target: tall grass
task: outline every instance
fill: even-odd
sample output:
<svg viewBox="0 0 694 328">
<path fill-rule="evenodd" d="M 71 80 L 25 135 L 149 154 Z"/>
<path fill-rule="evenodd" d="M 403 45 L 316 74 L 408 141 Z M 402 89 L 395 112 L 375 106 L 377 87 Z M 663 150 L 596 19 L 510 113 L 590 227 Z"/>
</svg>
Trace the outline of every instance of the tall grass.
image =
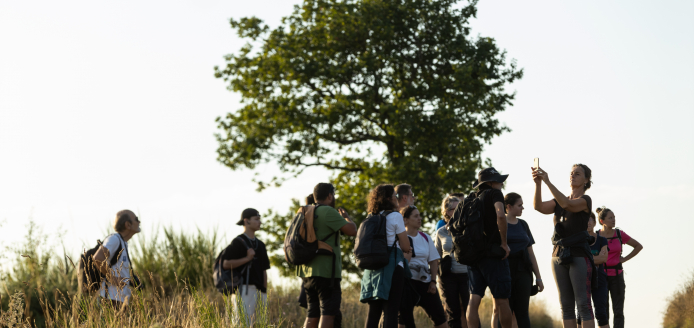
<svg viewBox="0 0 694 328">
<path fill-rule="evenodd" d="M 145 288 L 135 293 L 126 312 L 122 313 L 105 304 L 95 295 L 80 295 L 78 291 L 77 272 L 74 265 L 79 259 L 79 254 L 67 255 L 59 244 L 51 240 L 31 221 L 23 242 L 17 246 L 7 248 L 3 255 L 11 259 L 8 265 L 2 267 L 2 286 L 0 290 L 0 327 L 143 327 L 147 328 L 182 327 L 190 328 L 211 327 L 232 327 L 229 316 L 232 305 L 231 299 L 220 294 L 212 286 L 212 263 L 223 246 L 215 232 L 207 234 L 199 230 L 193 233 L 175 232 L 171 227 L 158 229 L 160 233 L 151 235 L 137 235 L 131 242 L 134 268 L 145 283 Z M 256 327 L 301 327 L 307 312 L 298 306 L 299 285 L 297 280 L 297 284 L 290 286 L 269 285 L 268 290 L 268 304 L 257 311 Z M 343 327 L 363 327 L 369 307 L 359 302 L 359 284 L 345 284 L 343 288 L 342 310 L 343 316 Z M 533 302 L 531 306 L 531 321 L 534 327 L 557 327 L 545 310 L 543 302 Z M 491 297 L 485 297 L 480 310 L 483 327 L 489 327 L 491 316 Z M 428 327 L 433 325 L 421 308 L 416 308 L 415 315 L 417 326 Z"/>
<path fill-rule="evenodd" d="M 668 328 L 694 328 L 694 273 L 692 273 L 691 277 L 683 284 L 679 290 L 675 292 L 673 296 L 669 300 L 668 305 L 663 320 L 663 327 Z"/>
</svg>

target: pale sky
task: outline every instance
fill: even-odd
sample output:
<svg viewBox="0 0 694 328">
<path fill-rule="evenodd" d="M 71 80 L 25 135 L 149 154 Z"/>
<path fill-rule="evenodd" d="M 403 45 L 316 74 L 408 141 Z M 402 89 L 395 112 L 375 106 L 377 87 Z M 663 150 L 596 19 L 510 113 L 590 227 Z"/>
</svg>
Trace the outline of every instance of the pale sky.
<svg viewBox="0 0 694 328">
<path fill-rule="evenodd" d="M 297 1 L 256 1 L 124 1 L 114 2 L 72 1 L 0 1 L 0 222 L 0 247 L 22 239 L 30 216 L 50 234 L 60 228 L 67 231 L 65 244 L 73 254 L 100 238 L 116 212 L 127 207 L 139 213 L 145 232 L 160 224 L 185 229 L 219 230 L 228 240 L 242 231 L 234 224 L 245 207 L 286 211 L 292 198 L 302 198 L 330 174 L 317 168 L 277 189 L 256 193 L 251 170 L 233 172 L 216 162 L 215 118 L 239 107 L 239 96 L 227 91 L 224 82 L 213 77 L 213 66 L 224 64 L 222 56 L 237 50 L 243 44 L 228 26 L 228 18 L 256 15 L 275 27 Z M 626 265 L 626 313 L 628 326 L 650 328 L 660 325 L 667 298 L 694 269 L 690 233 L 694 228 L 688 209 L 688 192 L 694 189 L 694 129 L 690 128 L 694 117 L 694 1 L 631 2 L 499 1 L 481 1 L 473 33 L 493 37 L 525 71 L 525 78 L 508 88 L 517 92 L 516 104 L 498 117 L 514 131 L 495 139 L 485 152 L 499 170 L 510 175 L 505 191 L 520 192 L 528 205 L 523 218 L 529 223 L 537 242 L 535 249 L 547 289 L 538 297 L 546 299 L 554 316 L 560 316 L 550 265 L 552 220 L 531 210 L 533 186 L 529 172 L 533 157 L 538 157 L 554 184 L 567 193 L 570 165 L 580 162 L 592 167 L 595 186 L 588 192 L 596 206 L 606 205 L 615 211 L 618 226 L 644 245 L 644 251 Z M 268 178 L 277 172 L 271 165 L 256 171 Z M 544 199 L 551 198 L 545 187 Z"/>
</svg>

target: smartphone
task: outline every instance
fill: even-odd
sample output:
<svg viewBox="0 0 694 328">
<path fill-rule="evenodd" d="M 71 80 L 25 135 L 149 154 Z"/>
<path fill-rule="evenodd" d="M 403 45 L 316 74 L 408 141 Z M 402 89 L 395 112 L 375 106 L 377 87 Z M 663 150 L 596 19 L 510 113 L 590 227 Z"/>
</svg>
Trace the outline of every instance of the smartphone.
<svg viewBox="0 0 694 328">
<path fill-rule="evenodd" d="M 539 169 L 539 158 L 534 158 L 534 165 L 535 169 Z"/>
</svg>

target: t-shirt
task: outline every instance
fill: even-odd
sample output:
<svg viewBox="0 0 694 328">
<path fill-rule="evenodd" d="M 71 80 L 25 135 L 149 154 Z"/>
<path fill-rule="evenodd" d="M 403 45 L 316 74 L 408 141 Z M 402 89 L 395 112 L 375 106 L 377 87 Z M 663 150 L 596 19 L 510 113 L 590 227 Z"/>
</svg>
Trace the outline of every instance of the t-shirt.
<svg viewBox="0 0 694 328">
<path fill-rule="evenodd" d="M 534 239 L 531 232 L 526 230 L 521 222 L 520 223 L 521 219 L 517 219 L 520 221 L 515 224 L 508 223 L 507 234 L 507 243 L 510 249 L 510 254 L 513 254 L 523 250 L 535 243 Z"/>
<path fill-rule="evenodd" d="M 591 251 L 594 256 L 599 255 L 599 254 L 602 249 L 602 247 L 608 245 L 608 243 L 607 239 L 599 235 L 599 232 L 596 239 L 596 242 L 592 245 L 591 246 Z M 598 264 L 598 272 L 602 274 L 606 274 L 604 270 L 604 264 L 600 264 L 599 266 Z M 609 245 L 608 247 L 608 253 L 609 251 Z"/>
<path fill-rule="evenodd" d="M 263 293 L 267 292 L 264 283 L 264 271 L 270 269 L 270 264 L 265 245 L 263 242 L 256 238 L 252 239 L 248 238 L 244 233 L 235 238 L 232 242 L 225 250 L 222 259 L 227 260 L 240 259 L 246 257 L 249 246 L 255 250 L 255 255 L 253 260 L 242 266 L 232 269 L 235 275 L 241 273 L 248 264 L 251 263 L 250 272 L 248 272 L 249 279 L 248 284 L 254 286 Z M 243 277 L 245 280 L 245 272 Z"/>
<path fill-rule="evenodd" d="M 587 194 L 580 197 L 585 199 L 587 204 L 587 211 L 581 211 L 576 213 L 567 211 L 562 208 L 555 199 L 554 220 L 558 222 L 555 226 L 555 231 L 560 238 L 565 238 L 581 232 L 585 232 L 587 230 L 589 217 L 592 210 L 592 200 Z M 571 254 L 575 257 L 588 257 L 582 247 L 571 247 Z M 557 256 L 558 247 L 554 246 L 553 256 Z"/>
<path fill-rule="evenodd" d="M 418 234 L 413 237 L 408 235 L 412 241 L 414 255 L 409 263 L 409 267 L 413 276 L 415 277 L 419 276 L 420 271 L 418 268 L 422 267 L 429 271 L 429 262 L 440 259 L 439 254 L 433 241 L 430 236 L 422 232 L 418 232 Z M 430 271 L 424 274 L 423 279 L 417 280 L 426 283 L 431 282 L 431 276 Z"/>
<path fill-rule="evenodd" d="M 386 223 L 387 243 L 388 247 L 392 246 L 396 239 L 398 234 L 406 231 L 403 216 L 398 212 L 392 212 L 386 216 Z M 402 261 L 398 263 L 401 267 L 405 267 Z M 396 245 L 396 247 L 400 248 L 399 241 Z"/>
<path fill-rule="evenodd" d="M 501 238 L 497 223 L 497 215 L 495 205 L 496 202 L 504 203 L 504 196 L 500 189 L 494 189 L 485 184 L 480 187 L 479 195 L 483 190 L 488 190 L 484 196 L 483 212 L 484 222 L 484 230 L 488 241 L 493 244 L 500 245 L 501 243 Z"/>
<path fill-rule="evenodd" d="M 614 239 L 609 239 L 607 244 L 609 249 L 608 259 L 605 266 L 615 266 L 619 264 L 621 260 L 621 256 L 623 247 L 622 245 L 627 243 L 631 238 L 628 234 L 621 230 L 620 231 L 621 235 L 623 244 L 620 244 L 619 240 L 615 231 L 613 235 Z M 619 273 L 623 273 L 623 270 L 610 269 L 606 269 L 607 275 L 610 276 L 615 276 Z M 618 270 L 620 272 L 614 272 Z"/>
<path fill-rule="evenodd" d="M 335 262 L 335 279 L 341 279 L 342 261 L 340 245 L 340 235 L 339 230 L 348 223 L 339 213 L 336 209 L 330 206 L 321 205 L 317 207 L 314 212 L 314 227 L 316 230 L 316 236 L 318 240 L 322 240 L 334 232 L 337 232 L 324 242 L 331 246 L 336 257 Z M 333 256 L 319 255 L 306 264 L 297 266 L 296 273 L 298 277 L 317 277 L 332 278 L 332 271 Z"/>
<path fill-rule="evenodd" d="M 456 261 L 455 255 L 452 251 L 453 242 L 452 237 L 449 231 L 448 231 L 445 226 L 438 230 L 435 237 L 435 245 L 438 252 L 441 258 L 443 258 L 446 256 L 450 256 L 452 261 L 451 270 L 452 273 L 467 273 L 468 269 L 467 265 L 461 264 Z"/>
<path fill-rule="evenodd" d="M 110 267 L 111 274 L 116 278 L 130 278 L 130 272 L 131 264 L 126 249 L 127 243 L 122 239 L 118 233 L 115 233 L 110 235 L 104 240 L 102 245 L 109 251 L 109 257 L 105 260 L 109 265 L 114 256 L 118 256 L 118 259 L 114 265 Z M 124 302 L 126 297 L 131 295 L 131 290 L 129 285 L 127 285 L 121 289 L 103 279 L 102 283 L 102 287 L 100 291 L 100 296 L 109 299 Z M 117 253 L 119 246 L 122 248 L 118 255 Z"/>
</svg>

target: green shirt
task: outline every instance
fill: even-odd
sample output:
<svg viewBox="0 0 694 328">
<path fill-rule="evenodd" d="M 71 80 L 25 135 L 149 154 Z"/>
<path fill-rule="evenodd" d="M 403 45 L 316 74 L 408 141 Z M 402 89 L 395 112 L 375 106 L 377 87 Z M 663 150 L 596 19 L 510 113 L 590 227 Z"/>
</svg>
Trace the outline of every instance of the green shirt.
<svg viewBox="0 0 694 328">
<path fill-rule="evenodd" d="M 335 208 L 328 206 L 319 206 L 314 213 L 314 227 L 316 231 L 317 240 L 322 240 L 332 233 L 340 230 L 347 222 L 339 213 Z M 300 277 L 310 277 L 315 276 L 328 278 L 332 278 L 332 270 L 331 266 L 333 261 L 333 257 L 325 255 L 318 255 L 310 262 L 306 264 L 297 266 L 296 274 Z M 336 255 L 335 268 L 335 278 L 341 278 L 341 271 L 342 267 L 341 260 L 340 239 L 338 231 L 336 239 L 334 235 L 324 242 L 332 246 L 333 251 Z"/>
</svg>

